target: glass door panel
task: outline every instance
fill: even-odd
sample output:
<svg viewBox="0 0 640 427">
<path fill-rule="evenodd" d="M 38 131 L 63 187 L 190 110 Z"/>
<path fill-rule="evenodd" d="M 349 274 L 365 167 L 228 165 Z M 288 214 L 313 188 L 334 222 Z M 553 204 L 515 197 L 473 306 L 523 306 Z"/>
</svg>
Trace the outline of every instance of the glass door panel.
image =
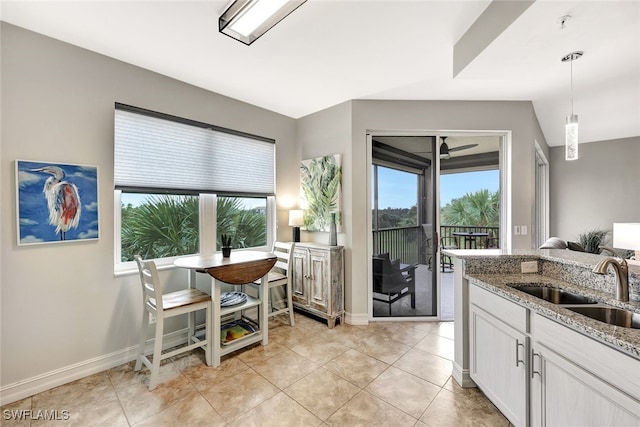
<svg viewBox="0 0 640 427">
<path fill-rule="evenodd" d="M 372 241 L 372 317 L 377 318 L 396 318 L 438 316 L 437 259 L 437 238 L 435 232 L 436 216 L 434 200 L 436 175 L 432 157 L 436 138 L 429 136 L 372 136 Z"/>
</svg>

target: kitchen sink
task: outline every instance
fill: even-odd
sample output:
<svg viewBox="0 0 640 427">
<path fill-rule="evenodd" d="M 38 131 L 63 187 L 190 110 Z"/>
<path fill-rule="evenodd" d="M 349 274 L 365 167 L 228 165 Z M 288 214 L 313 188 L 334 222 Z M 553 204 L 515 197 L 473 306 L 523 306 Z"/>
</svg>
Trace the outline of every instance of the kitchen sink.
<svg viewBox="0 0 640 427">
<path fill-rule="evenodd" d="M 598 321 L 617 326 L 636 329 L 640 329 L 640 314 L 627 310 L 610 307 L 598 307 L 580 306 L 578 307 L 566 307 L 567 309 Z"/>
<path fill-rule="evenodd" d="M 597 301 L 587 297 L 569 292 L 563 289 L 545 286 L 535 285 L 523 285 L 519 286 L 515 286 L 515 289 L 544 300 L 557 304 L 596 304 Z"/>
</svg>

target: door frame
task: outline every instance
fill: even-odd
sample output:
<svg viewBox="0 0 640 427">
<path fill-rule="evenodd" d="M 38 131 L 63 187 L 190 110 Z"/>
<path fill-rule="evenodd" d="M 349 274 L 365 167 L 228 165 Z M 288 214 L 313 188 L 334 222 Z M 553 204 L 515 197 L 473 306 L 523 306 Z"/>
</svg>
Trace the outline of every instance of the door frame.
<svg viewBox="0 0 640 427">
<path fill-rule="evenodd" d="M 440 275 L 436 272 L 432 272 L 436 285 L 437 307 L 435 316 L 395 317 L 373 317 L 373 292 L 371 284 L 373 279 L 372 274 L 372 247 L 373 249 L 372 211 L 374 192 L 371 176 L 371 171 L 373 163 L 372 154 L 373 145 L 372 140 L 373 136 L 404 136 L 408 137 L 415 136 L 435 137 L 436 145 L 439 140 L 439 136 L 438 132 L 424 131 L 389 131 L 367 130 L 366 134 L 367 152 L 367 168 L 368 174 L 366 190 L 367 196 L 367 204 L 368 208 L 366 213 L 367 231 L 367 251 L 368 255 L 367 266 L 367 294 L 368 314 L 369 322 L 376 321 L 439 321 L 441 309 L 440 302 Z M 440 221 L 439 214 L 439 209 L 435 208 L 439 203 L 439 173 L 434 173 L 434 205 L 433 209 L 434 223 L 434 229 L 437 230 Z M 439 171 L 440 167 L 440 161 L 439 156 L 434 156 L 433 163 L 434 170 Z M 435 259 L 439 259 L 439 245 L 435 245 L 438 249 L 431 254 Z"/>
<path fill-rule="evenodd" d="M 536 248 L 541 246 L 549 237 L 549 162 L 544 152 L 540 146 L 537 140 L 535 140 L 534 170 L 535 184 L 535 212 L 534 216 L 535 222 L 535 230 L 534 228 L 535 237 L 534 244 Z"/>
<path fill-rule="evenodd" d="M 366 215 L 367 237 L 367 270 L 366 274 L 367 292 L 368 318 L 369 322 L 376 321 L 440 321 L 441 309 L 441 290 L 440 275 L 436 273 L 437 311 L 436 316 L 406 317 L 389 317 L 373 318 L 372 263 L 373 249 L 372 222 L 373 190 L 371 181 L 372 153 L 372 136 L 427 136 L 436 138 L 436 142 L 440 141 L 440 135 L 460 135 L 464 136 L 483 135 L 494 135 L 500 137 L 499 169 L 500 181 L 500 248 L 509 251 L 512 246 L 511 226 L 512 222 L 512 198 L 511 194 L 512 170 L 512 132 L 508 130 L 425 130 L 421 131 L 401 130 L 380 130 L 366 129 L 366 157 L 367 167 L 366 192 L 367 204 Z M 435 192 L 434 197 L 434 230 L 439 230 L 440 224 L 440 209 L 435 207 L 440 205 L 440 156 L 434 156 L 434 167 L 437 172 L 434 177 Z M 433 252 L 433 257 L 440 259 L 440 245 L 436 245 L 438 250 Z"/>
</svg>

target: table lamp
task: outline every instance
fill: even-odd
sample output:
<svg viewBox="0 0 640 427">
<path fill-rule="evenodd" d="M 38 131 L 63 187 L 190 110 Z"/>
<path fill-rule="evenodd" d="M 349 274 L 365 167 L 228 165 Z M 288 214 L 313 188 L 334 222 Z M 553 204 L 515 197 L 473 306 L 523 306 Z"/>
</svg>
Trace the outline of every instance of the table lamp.
<svg viewBox="0 0 640 427">
<path fill-rule="evenodd" d="M 617 249 L 626 249 L 635 251 L 635 259 L 640 261 L 640 223 L 613 223 L 613 247 Z"/>
<path fill-rule="evenodd" d="M 293 227 L 292 238 L 293 242 L 300 242 L 300 226 L 304 225 L 303 214 L 303 210 L 294 209 L 289 211 L 289 226 Z"/>
</svg>

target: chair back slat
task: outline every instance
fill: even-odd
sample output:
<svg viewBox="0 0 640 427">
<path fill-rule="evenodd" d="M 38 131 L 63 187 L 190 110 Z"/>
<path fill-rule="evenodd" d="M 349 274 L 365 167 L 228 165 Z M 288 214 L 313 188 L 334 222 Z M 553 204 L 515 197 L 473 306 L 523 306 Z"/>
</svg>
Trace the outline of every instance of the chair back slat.
<svg viewBox="0 0 640 427">
<path fill-rule="evenodd" d="M 143 260 L 139 255 L 135 255 L 134 257 L 138 266 L 142 287 L 144 304 L 151 300 L 159 311 L 163 311 L 162 296 L 162 286 L 158 275 L 157 268 L 154 261 L 148 260 Z"/>
<path fill-rule="evenodd" d="M 295 243 L 291 242 L 281 242 L 275 241 L 273 247 L 272 252 L 276 255 L 277 259 L 276 263 L 273 268 L 274 270 L 279 272 L 287 276 L 290 276 L 290 270 L 289 266 L 292 262 Z"/>
</svg>

